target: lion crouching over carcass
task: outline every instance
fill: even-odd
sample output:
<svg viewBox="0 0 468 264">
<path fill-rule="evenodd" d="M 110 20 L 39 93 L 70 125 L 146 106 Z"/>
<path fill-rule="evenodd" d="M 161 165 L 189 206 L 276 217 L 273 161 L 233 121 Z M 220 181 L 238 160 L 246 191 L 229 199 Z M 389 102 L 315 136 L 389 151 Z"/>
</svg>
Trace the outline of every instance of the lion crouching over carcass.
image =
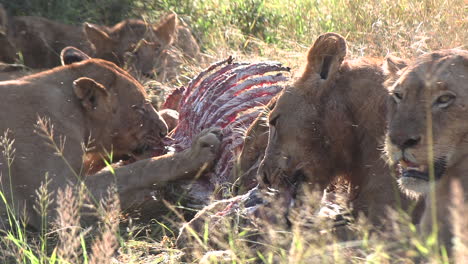
<svg viewBox="0 0 468 264">
<path fill-rule="evenodd" d="M 459 181 L 465 192 L 465 200 L 468 189 L 468 167 L 467 163 L 468 151 L 466 146 L 468 129 L 467 117 L 468 91 L 468 51 L 454 49 L 438 51 L 421 56 L 407 67 L 394 67 L 386 83 L 391 96 L 389 104 L 389 121 L 385 147 L 387 156 L 391 164 L 399 164 L 401 175 L 399 182 L 403 190 L 415 196 L 424 196 L 426 207 L 421 220 L 421 230 L 427 235 L 438 231 L 439 238 L 446 247 L 451 245 L 453 234 L 450 210 L 454 191 L 452 189 L 453 183 Z M 435 184 L 431 192 L 431 183 Z"/>
<path fill-rule="evenodd" d="M 161 155 L 162 139 L 167 135 L 167 126 L 160 116 L 147 100 L 144 88 L 127 73 L 112 63 L 98 59 L 91 59 L 83 54 L 81 56 L 73 50 L 62 52 L 62 62 L 75 62 L 64 66 L 19 79 L 0 83 L 0 92 L 6 98 L 0 105 L 0 131 L 4 137 L 4 143 L 9 140 L 14 151 L 7 156 L 6 149 L 0 161 L 1 188 L 10 206 L 0 205 L 0 211 L 3 219 L 9 210 L 13 210 L 16 215 L 26 215 L 29 224 L 38 229 L 41 225 L 41 217 L 34 209 L 35 192 L 47 174 L 50 181 L 49 190 L 53 192 L 71 182 L 84 182 L 91 197 L 99 201 L 106 193 L 107 187 L 115 183 L 119 195 L 122 210 L 139 204 L 140 193 L 150 189 L 153 184 L 192 177 L 201 169 L 211 165 L 218 152 L 221 134 L 219 129 L 207 129 L 200 133 L 190 148 L 178 153 L 165 155 L 148 159 L 141 159 L 149 153 L 154 155 L 158 150 Z M 131 164 L 114 169 L 115 175 L 109 171 L 98 172 L 103 166 L 103 159 L 108 158 L 111 153 L 115 160 L 129 156 L 139 160 Z M 55 140 L 62 154 L 58 156 L 47 137 Z"/>
<path fill-rule="evenodd" d="M 381 225 L 385 218 L 387 207 L 408 209 L 412 201 L 399 192 L 395 179 L 391 175 L 391 169 L 386 165 L 381 153 L 385 131 L 386 104 L 387 92 L 383 85 L 385 74 L 381 67 L 385 60 L 373 58 L 346 59 L 347 47 L 343 37 L 334 33 L 320 35 L 309 51 L 307 57 L 307 64 L 301 77 L 291 85 L 286 87 L 280 95 L 268 116 L 269 136 L 264 158 L 258 173 L 265 185 L 278 189 L 288 204 L 295 196 L 300 187 L 318 188 L 322 191 L 329 187 L 338 178 L 345 179 L 349 184 L 347 198 L 354 214 L 363 213 L 375 225 Z M 413 218 L 417 222 L 418 216 L 416 211 Z"/>
</svg>

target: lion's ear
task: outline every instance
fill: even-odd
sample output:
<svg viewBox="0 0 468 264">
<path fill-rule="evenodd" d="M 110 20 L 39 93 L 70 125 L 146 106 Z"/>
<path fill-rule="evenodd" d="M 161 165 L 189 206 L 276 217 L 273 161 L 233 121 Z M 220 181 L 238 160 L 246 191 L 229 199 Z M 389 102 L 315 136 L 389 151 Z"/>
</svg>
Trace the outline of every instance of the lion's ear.
<svg viewBox="0 0 468 264">
<path fill-rule="evenodd" d="M 84 108 L 88 111 L 94 111 L 101 102 L 102 104 L 109 95 L 109 94 L 106 88 L 101 84 L 90 78 L 84 77 L 80 77 L 82 78 L 76 79 L 73 83 L 73 90 L 76 96 L 79 100 Z"/>
<path fill-rule="evenodd" d="M 328 80 L 334 77 L 346 55 L 347 51 L 346 42 L 344 38 L 340 35 L 335 33 L 326 33 L 319 36 L 313 45 L 310 49 L 308 53 L 307 62 L 307 66 L 302 78 L 308 78 L 310 74 L 318 74 L 322 80 Z"/>
<path fill-rule="evenodd" d="M 177 16 L 175 13 L 171 13 L 165 17 L 163 21 L 162 21 L 157 25 L 153 26 L 155 27 L 155 32 L 156 36 L 160 39 L 163 45 L 170 45 L 173 41 L 175 37 L 176 33 L 177 21 Z"/>
<path fill-rule="evenodd" d="M 89 59 L 91 58 L 86 54 L 80 50 L 74 47 L 69 46 L 62 49 L 62 50 L 60 54 L 61 64 L 63 65 L 67 65 Z"/>
<path fill-rule="evenodd" d="M 397 76 L 398 72 L 408 66 L 408 61 L 404 59 L 391 55 L 387 55 L 384 60 L 383 65 L 382 67 L 385 75 L 391 78 Z"/>
<path fill-rule="evenodd" d="M 84 25 L 84 30 L 86 34 L 88 40 L 95 48 L 97 53 L 101 53 L 106 52 L 112 50 L 113 44 L 113 40 L 107 33 L 102 30 L 96 25 L 89 23 L 85 22 Z"/>
</svg>

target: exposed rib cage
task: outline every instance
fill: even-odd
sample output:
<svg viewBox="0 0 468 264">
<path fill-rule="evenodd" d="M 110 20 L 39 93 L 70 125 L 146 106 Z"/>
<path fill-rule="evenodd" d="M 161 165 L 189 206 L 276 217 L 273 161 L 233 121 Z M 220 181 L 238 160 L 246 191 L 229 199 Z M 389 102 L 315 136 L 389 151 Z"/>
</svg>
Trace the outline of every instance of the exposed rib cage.
<svg viewBox="0 0 468 264">
<path fill-rule="evenodd" d="M 222 151 L 213 171 L 214 175 L 209 179 L 213 185 L 218 186 L 227 181 L 231 172 L 235 155 L 242 148 L 245 131 L 255 119 L 262 110 L 260 106 L 266 105 L 283 87 L 280 83 L 289 79 L 281 74 L 290 70 L 278 62 L 259 62 L 255 63 L 241 62 L 233 62 L 232 56 L 225 60 L 213 64 L 192 80 L 187 86 L 175 90 L 166 100 L 163 107 L 179 106 L 175 109 L 179 112 L 179 124 L 172 132 L 170 136 L 172 140 L 165 141 L 167 146 L 172 146 L 177 152 L 190 147 L 193 138 L 206 127 L 219 127 L 223 129 Z"/>
</svg>

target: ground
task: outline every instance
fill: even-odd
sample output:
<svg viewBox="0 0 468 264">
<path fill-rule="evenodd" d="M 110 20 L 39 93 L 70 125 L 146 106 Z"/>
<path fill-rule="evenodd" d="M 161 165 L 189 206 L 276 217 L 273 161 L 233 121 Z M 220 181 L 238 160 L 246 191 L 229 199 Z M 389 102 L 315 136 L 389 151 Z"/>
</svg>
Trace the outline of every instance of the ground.
<svg viewBox="0 0 468 264">
<path fill-rule="evenodd" d="M 97 23 L 111 24 L 128 17 L 141 17 L 150 21 L 157 21 L 160 16 L 170 10 L 175 11 L 193 31 L 202 48 L 203 60 L 198 62 L 188 62 L 183 73 L 173 82 L 160 84 L 150 83 L 146 86 L 153 91 L 154 103 L 158 105 L 171 88 L 183 85 L 210 63 L 232 55 L 240 60 L 278 60 L 298 73 L 304 65 L 306 51 L 317 36 L 325 32 L 337 32 L 346 38 L 350 49 L 350 57 L 367 56 L 384 56 L 390 53 L 407 59 L 432 50 L 457 47 L 467 49 L 468 37 L 468 3 L 463 0 L 399 0 L 368 1 L 330 0 L 317 1 L 307 0 L 293 1 L 237 0 L 179 1 L 121 0 L 87 1 L 81 6 L 72 5 L 72 0 L 60 4 L 56 1 L 49 5 L 34 5 L 24 0 L 24 7 L 13 1 L 4 4 L 17 15 L 41 15 L 64 22 L 78 24 L 88 20 Z M 71 239 L 83 238 L 80 244 L 58 244 L 55 229 L 43 230 L 39 233 L 28 233 L 20 226 L 15 230 L 5 230 L 0 258 L 16 263 L 66 263 L 67 255 L 57 258 L 57 252 L 68 246 L 70 251 L 78 252 L 78 263 L 179 263 L 183 260 L 196 263 L 293 263 L 416 263 L 424 262 L 449 263 L 444 250 L 436 249 L 434 239 L 423 240 L 419 238 L 416 228 L 396 212 L 393 221 L 387 225 L 394 226 L 394 233 L 370 231 L 364 219 L 350 225 L 356 240 L 338 243 L 332 233 L 323 231 L 327 226 L 311 228 L 307 221 L 294 222 L 292 228 L 287 230 L 275 225 L 239 227 L 239 218 L 223 223 L 223 230 L 214 230 L 209 227 L 189 251 L 184 252 L 176 248 L 175 241 L 179 227 L 185 220 L 180 213 L 184 208 L 179 204 L 170 204 L 168 214 L 145 224 L 127 220 L 118 228 L 114 225 L 102 225 L 89 232 L 79 228 Z M 461 251 L 452 262 L 465 263 L 468 253 Z M 266 236 L 263 240 L 253 241 L 255 232 L 261 232 Z M 467 207 L 462 201 L 454 211 L 465 212 Z M 101 252 L 112 252 L 116 248 L 116 254 L 101 254 L 101 259 L 92 256 Z M 112 14 L 110 7 L 118 3 L 120 8 Z M 311 204 L 309 209 L 299 213 L 310 212 L 316 209 L 316 204 Z M 8 149 L 8 143 L 4 139 L 1 143 L 2 150 Z M 153 88 L 165 86 L 164 94 Z M 311 194 L 311 200 L 317 200 L 317 194 Z M 90 11 L 79 13 L 80 7 Z M 100 6 L 89 6 L 99 1 Z"/>
</svg>

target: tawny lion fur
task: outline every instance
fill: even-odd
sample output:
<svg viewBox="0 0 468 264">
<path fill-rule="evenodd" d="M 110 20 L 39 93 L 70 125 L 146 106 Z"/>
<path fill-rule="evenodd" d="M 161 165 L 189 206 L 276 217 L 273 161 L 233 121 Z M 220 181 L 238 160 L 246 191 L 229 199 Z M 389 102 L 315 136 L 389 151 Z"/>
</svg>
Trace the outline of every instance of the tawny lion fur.
<svg viewBox="0 0 468 264">
<path fill-rule="evenodd" d="M 166 81 L 175 78 L 179 72 L 178 67 L 185 61 L 198 59 L 200 51 L 197 42 L 188 27 L 178 21 L 177 15 L 173 13 L 164 16 L 160 22 L 151 24 L 139 19 L 126 19 L 111 27 L 86 23 L 82 26 L 69 25 L 53 21 L 42 17 L 32 16 L 9 16 L 0 4 L 0 45 L 0 62 L 13 63 L 16 59 L 16 53 L 20 52 L 25 65 L 32 68 L 51 68 L 60 65 L 60 51 L 67 46 L 73 46 L 83 51 L 90 56 L 107 60 L 127 69 L 135 76 L 143 74 L 153 78 L 157 77 L 159 81 Z"/>
<path fill-rule="evenodd" d="M 89 41 L 93 45 L 95 53 L 95 57 L 102 58 L 113 62 L 120 66 L 125 66 L 132 74 L 137 75 L 141 74 L 162 81 L 170 80 L 176 77 L 178 73 L 178 67 L 182 64 L 184 60 L 197 59 L 200 51 L 197 42 L 188 28 L 179 22 L 176 14 L 172 13 L 162 18 L 160 22 L 154 24 L 150 24 L 138 19 L 127 19 L 111 27 L 102 26 L 85 23 L 84 30 Z"/>
<path fill-rule="evenodd" d="M 292 85 L 286 87 L 278 98 L 268 117 L 269 129 L 268 144 L 258 174 L 262 182 L 269 186 L 277 188 L 286 196 L 293 196 L 297 186 L 318 187 L 322 191 L 340 176 L 349 182 L 349 199 L 354 213 L 364 213 L 375 224 L 381 223 L 385 216 L 386 207 L 407 209 L 411 201 L 399 192 L 395 179 L 391 175 L 390 170 L 381 154 L 386 124 L 386 104 L 387 92 L 383 85 L 385 75 L 382 69 L 383 60 L 374 58 L 346 59 L 346 42 L 339 34 L 327 33 L 319 37 L 308 52 L 307 64 L 303 73 Z M 418 218 L 416 213 L 413 218 Z"/>
<path fill-rule="evenodd" d="M 464 50 L 443 50 L 423 55 L 415 60 L 408 67 L 393 65 L 388 70 L 389 78 L 386 84 L 391 96 L 389 104 L 388 129 L 385 148 L 389 161 L 393 164 L 400 164 L 402 176 L 399 182 L 404 190 L 411 194 L 424 197 L 426 208 L 422 216 L 420 228 L 424 234 L 429 235 L 435 226 L 434 219 L 438 224 L 438 233 L 440 241 L 446 246 L 451 246 L 453 234 L 450 210 L 452 203 L 452 195 L 451 186 L 454 181 L 459 181 L 464 189 L 466 201 L 468 190 L 468 136 L 467 110 L 468 106 L 468 52 Z M 429 182 L 435 179 L 434 194 L 432 195 Z M 435 218 L 431 217 L 434 209 L 435 213 Z"/>
<path fill-rule="evenodd" d="M 146 159 L 142 159 L 132 164 L 116 168 L 114 176 L 110 171 L 97 172 L 102 166 L 102 159 L 108 157 L 111 152 L 116 160 L 125 156 L 142 157 L 154 147 L 161 147 L 161 138 L 167 134 L 167 126 L 157 112 L 147 100 L 144 88 L 128 74 L 114 64 L 100 59 L 89 59 L 77 62 L 75 52 L 73 60 L 65 58 L 61 61 L 74 61 L 74 63 L 12 81 L 0 82 L 0 93 L 7 99 L 0 106 L 0 134 L 13 140 L 14 156 L 10 167 L 6 155 L 2 155 L 0 162 L 1 188 L 11 208 L 17 216 L 26 214 L 28 223 L 38 229 L 41 225 L 41 216 L 34 210 L 35 192 L 47 174 L 50 180 L 49 191 L 55 192 L 69 183 L 84 182 L 90 195 L 98 201 L 106 192 L 107 187 L 114 183 L 117 187 L 122 209 L 130 208 L 139 204 L 154 184 L 163 184 L 168 181 L 192 177 L 203 167 L 210 165 L 216 157 L 220 142 L 220 129 L 207 129 L 196 138 L 191 148 L 179 153 Z M 63 141 L 63 157 L 57 155 L 41 129 L 44 125 L 49 128 L 53 125 L 54 140 L 60 147 Z M 0 211 L 3 220 L 8 209 L 2 204 Z M 53 216 L 54 203 L 50 207 L 49 216 Z M 85 150 L 81 144 L 87 145 Z M 68 56 L 66 51 L 63 56 Z"/>
</svg>

